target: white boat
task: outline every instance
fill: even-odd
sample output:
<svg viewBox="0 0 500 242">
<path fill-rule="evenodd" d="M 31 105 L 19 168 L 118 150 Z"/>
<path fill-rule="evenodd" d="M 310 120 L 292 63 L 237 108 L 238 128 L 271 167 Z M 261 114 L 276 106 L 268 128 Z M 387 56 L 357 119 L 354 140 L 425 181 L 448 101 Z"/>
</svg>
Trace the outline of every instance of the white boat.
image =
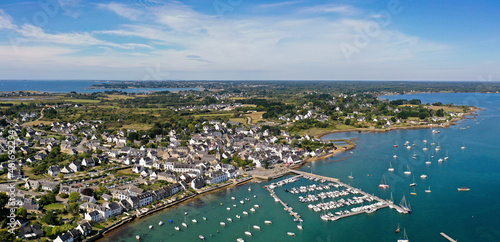
<svg viewBox="0 0 500 242">
<path fill-rule="evenodd" d="M 414 174 L 413 176 L 413 183 L 410 184 L 410 187 L 416 186 L 417 185 L 414 178 Z"/>
<path fill-rule="evenodd" d="M 411 172 L 408 164 L 407 167 L 407 171 L 404 171 L 404 174 L 409 175 L 411 174 Z"/>
<path fill-rule="evenodd" d="M 407 235 L 405 229 L 404 230 L 404 235 L 403 239 L 400 239 L 396 241 L 398 242 L 409 242 L 408 236 Z"/>
<path fill-rule="evenodd" d="M 234 216 L 238 219 L 240 219 L 242 217 L 239 215 Z"/>
<path fill-rule="evenodd" d="M 204 236 L 200 235 L 199 234 L 199 238 L 202 240 L 205 240 Z"/>
<path fill-rule="evenodd" d="M 248 190 L 249 192 L 252 191 L 251 187 L 249 187 Z"/>
<path fill-rule="evenodd" d="M 229 207 L 225 208 L 229 211 L 232 209 Z"/>
<path fill-rule="evenodd" d="M 427 175 L 426 174 L 422 174 L 420 177 L 423 179 L 427 178 Z"/>
<path fill-rule="evenodd" d="M 443 159 L 441 158 L 437 160 L 439 161 L 437 162 L 443 162 Z"/>
<path fill-rule="evenodd" d="M 258 225 L 254 225 L 253 228 L 257 230 L 261 230 L 261 229 Z"/>
<path fill-rule="evenodd" d="M 245 241 L 241 238 L 237 238 L 237 242 L 243 242 Z"/>
<path fill-rule="evenodd" d="M 224 226 L 227 225 L 223 222 L 220 222 L 221 227 L 222 226 Z"/>
<path fill-rule="evenodd" d="M 255 208 L 259 208 L 259 205 L 257 204 L 254 205 Z"/>
<path fill-rule="evenodd" d="M 189 226 L 187 224 L 183 222 L 182 225 L 182 226 L 187 227 Z"/>
<path fill-rule="evenodd" d="M 427 165 L 429 165 L 433 162 L 429 161 L 426 161 L 425 164 Z"/>
<path fill-rule="evenodd" d="M 378 187 L 381 188 L 385 189 L 390 187 L 389 186 L 389 185 L 386 184 L 386 180 L 384 174 L 381 181 L 381 182 Z"/>
<path fill-rule="evenodd" d="M 426 190 L 424 191 L 427 193 L 431 193 L 431 190 L 429 185 L 429 188 Z"/>
<path fill-rule="evenodd" d="M 150 224 L 149 229 L 152 229 L 153 227 L 153 225 L 151 225 Z"/>
<path fill-rule="evenodd" d="M 431 133 L 440 133 L 440 131 L 435 129 L 431 131 L 433 132 Z"/>
<path fill-rule="evenodd" d="M 253 208 L 250 208 L 251 213 L 252 212 L 254 212 L 257 211 Z"/>
<path fill-rule="evenodd" d="M 206 221 L 208 219 L 206 217 L 202 217 L 204 218 L 202 219 Z"/>
<path fill-rule="evenodd" d="M 287 235 L 291 236 L 295 236 L 295 233 L 291 232 L 287 232 Z"/>
<path fill-rule="evenodd" d="M 193 224 L 194 223 L 197 223 L 197 220 L 196 219 L 192 219 Z"/>
<path fill-rule="evenodd" d="M 393 172 L 394 170 L 393 166 L 392 168 L 392 164 L 390 161 L 390 168 L 389 166 L 388 171 Z"/>
<path fill-rule="evenodd" d="M 232 219 L 230 218 L 228 218 L 226 219 L 230 222 L 232 222 Z"/>
<path fill-rule="evenodd" d="M 448 155 L 448 151 L 446 151 L 446 157 L 445 155 L 444 160 L 448 160 L 449 159 Z"/>
<path fill-rule="evenodd" d="M 180 229 L 178 226 L 176 226 L 173 228 L 177 231 L 181 230 Z"/>
<path fill-rule="evenodd" d="M 232 200 L 235 200 L 235 197 L 231 197 Z"/>
<path fill-rule="evenodd" d="M 163 225 L 163 221 L 160 221 L 159 224 L 159 226 Z"/>
<path fill-rule="evenodd" d="M 397 158 L 397 155 L 393 155 L 393 158 Z"/>
<path fill-rule="evenodd" d="M 409 145 L 405 148 L 410 149 L 411 149 L 411 146 Z"/>
<path fill-rule="evenodd" d="M 298 225 L 297 226 L 298 229 L 303 230 L 302 224 L 301 226 L 300 224 Z"/>
<path fill-rule="evenodd" d="M 349 179 L 353 179 L 352 171 L 350 176 L 348 176 Z"/>
<path fill-rule="evenodd" d="M 245 231 L 245 235 L 250 236 L 252 236 L 252 233 L 249 231 Z"/>
<path fill-rule="evenodd" d="M 241 212 L 245 215 L 248 215 L 248 212 L 245 211 Z"/>
<path fill-rule="evenodd" d="M 235 204 L 233 204 L 233 207 L 237 207 L 237 205 Z"/>
<path fill-rule="evenodd" d="M 138 235 L 136 235 L 136 239 L 139 240 L 140 240 L 140 236 Z"/>
<path fill-rule="evenodd" d="M 427 140 L 425 139 L 421 142 L 426 143 L 427 143 Z"/>
<path fill-rule="evenodd" d="M 263 222 L 265 222 L 265 224 L 272 224 L 272 221 L 267 220 Z"/>
<path fill-rule="evenodd" d="M 464 146 L 461 147 L 462 151 L 463 150 L 467 148 Z"/>
<path fill-rule="evenodd" d="M 426 147 L 425 147 L 421 150 L 426 151 L 429 149 Z"/>
<path fill-rule="evenodd" d="M 239 201 L 241 202 L 239 203 L 244 204 L 244 201 L 242 200 Z"/>
</svg>

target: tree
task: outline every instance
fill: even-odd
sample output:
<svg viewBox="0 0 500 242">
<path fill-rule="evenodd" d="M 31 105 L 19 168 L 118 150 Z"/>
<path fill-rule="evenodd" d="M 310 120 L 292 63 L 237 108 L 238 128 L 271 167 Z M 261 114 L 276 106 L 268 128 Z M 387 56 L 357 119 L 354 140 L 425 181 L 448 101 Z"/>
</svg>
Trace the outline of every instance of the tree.
<svg viewBox="0 0 500 242">
<path fill-rule="evenodd" d="M 73 192 L 69 195 L 68 202 L 70 203 L 74 203 L 78 201 L 79 201 L 80 197 L 80 193 L 78 192 Z"/>
<path fill-rule="evenodd" d="M 17 215 L 22 217 L 25 218 L 27 217 L 27 210 L 25 208 L 21 207 L 22 208 L 18 208 L 16 214 Z"/>
<path fill-rule="evenodd" d="M 7 203 L 8 203 L 9 197 L 5 192 L 0 192 L 0 208 L 4 208 Z"/>
<path fill-rule="evenodd" d="M 64 178 L 64 174 L 62 173 L 60 173 L 56 176 L 58 176 L 58 178 L 62 180 Z"/>
<path fill-rule="evenodd" d="M 57 215 L 53 212 L 55 211 L 49 210 L 43 218 L 41 219 L 42 221 L 43 222 L 49 225 L 57 225 Z"/>
</svg>

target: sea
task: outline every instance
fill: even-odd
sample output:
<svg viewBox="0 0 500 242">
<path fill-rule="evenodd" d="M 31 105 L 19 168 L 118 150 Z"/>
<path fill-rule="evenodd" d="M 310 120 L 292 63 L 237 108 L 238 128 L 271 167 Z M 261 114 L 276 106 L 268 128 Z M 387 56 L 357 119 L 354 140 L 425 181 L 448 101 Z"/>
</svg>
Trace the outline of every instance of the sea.
<svg viewBox="0 0 500 242">
<path fill-rule="evenodd" d="M 72 92 L 83 93 L 89 93 L 109 91 L 113 91 L 113 90 L 126 92 L 129 93 L 144 93 L 162 91 L 176 91 L 197 90 L 201 90 L 198 88 L 137 88 L 121 89 L 117 88 L 107 89 L 89 89 L 89 87 L 93 85 L 102 83 L 106 83 L 106 81 L 94 81 L 82 80 L 83 81 L 74 80 L 69 81 L 57 80 L 0 80 L 0 92 L 3 91 L 36 91 L 54 93 L 68 93 Z"/>
<path fill-rule="evenodd" d="M 403 238 L 405 230 L 410 241 L 447 241 L 440 235 L 441 231 L 457 241 L 500 241 L 500 143 L 499 139 L 500 95 L 475 93 L 441 94 L 389 95 L 380 97 L 386 99 L 420 99 L 424 103 L 449 103 L 471 105 L 482 108 L 475 117 L 470 117 L 449 128 L 436 128 L 434 134 L 431 129 L 401 130 L 377 133 L 361 132 L 348 132 L 326 135 L 323 139 L 353 139 L 358 146 L 354 149 L 326 159 L 305 164 L 300 170 L 336 178 L 355 187 L 384 199 L 390 199 L 392 195 L 396 204 L 405 196 L 412 209 L 412 214 L 400 214 L 395 209 L 384 208 L 370 214 L 361 214 L 334 221 L 322 221 L 318 213 L 307 207 L 308 203 L 299 202 L 298 195 L 289 193 L 284 190 L 316 183 L 305 178 L 275 189 L 277 195 L 303 217 L 303 231 L 297 228 L 298 223 L 270 195 L 263 187 L 286 177 L 264 182 L 254 182 L 204 195 L 123 226 L 108 235 L 100 241 L 137 241 L 136 235 L 141 236 L 141 241 L 198 241 L 201 234 L 208 241 L 235 241 L 239 238 L 249 241 L 396 241 Z M 386 189 L 378 188 L 383 176 L 390 188 Z M 458 187 L 468 187 L 471 191 L 457 191 Z M 256 204 L 260 205 L 253 213 L 249 210 Z M 392 172 L 387 171 L 391 164 L 396 169 Z M 398 225 L 402 228 L 400 233 L 394 233 Z M 188 228 L 181 227 L 182 222 L 188 223 Z M 253 229 L 254 224 L 260 226 L 261 230 Z M 403 174 L 409 167 L 411 175 Z M 418 183 L 414 188 L 408 185 L 413 182 Z M 273 224 L 265 224 L 264 220 L 270 220 Z M 286 232 L 293 232 L 296 236 L 289 236 Z M 245 235 L 245 231 L 250 231 L 252 236 Z M 176 231 L 174 226 L 179 226 L 182 230 Z M 403 144 L 409 142 L 410 150 Z M 426 174 L 427 178 L 421 179 L 421 174 Z M 226 226 L 221 226 L 219 222 L 225 222 Z M 440 152 L 434 149 L 440 145 Z M 351 209 L 354 205 L 341 210 Z M 159 221 L 165 222 L 161 227 Z M 244 216 L 243 211 L 250 213 Z M 400 145 L 395 149 L 394 144 Z"/>
</svg>

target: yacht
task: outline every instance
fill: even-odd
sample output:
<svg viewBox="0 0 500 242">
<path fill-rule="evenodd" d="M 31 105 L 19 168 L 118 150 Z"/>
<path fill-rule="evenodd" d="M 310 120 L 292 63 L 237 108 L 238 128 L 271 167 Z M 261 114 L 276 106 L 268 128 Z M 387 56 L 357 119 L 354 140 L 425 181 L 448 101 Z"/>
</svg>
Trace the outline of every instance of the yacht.
<svg viewBox="0 0 500 242">
<path fill-rule="evenodd" d="M 256 211 L 255 208 L 250 208 L 251 213 L 252 212 L 255 212 Z"/>
<path fill-rule="evenodd" d="M 239 203 L 244 204 L 244 201 L 242 200 L 239 201 L 241 202 Z"/>
<path fill-rule="evenodd" d="M 138 235 L 136 235 L 136 239 L 139 240 L 140 240 L 140 236 Z"/>
<path fill-rule="evenodd" d="M 205 217 L 203 217 L 203 220 L 206 221 L 208 219 Z"/>
<path fill-rule="evenodd" d="M 456 190 L 460 191 L 470 191 L 470 189 L 466 187 L 461 187 Z"/>
<path fill-rule="evenodd" d="M 415 183 L 414 175 L 413 177 L 413 183 L 410 184 L 410 188 L 411 187 L 418 185 Z"/>
<path fill-rule="evenodd" d="M 439 161 L 437 162 L 443 162 L 443 159 L 441 158 L 437 160 Z"/>
<path fill-rule="evenodd" d="M 257 230 L 261 230 L 261 229 L 258 225 L 254 225 L 253 228 Z"/>
<path fill-rule="evenodd" d="M 229 211 L 232 209 L 229 207 L 225 208 Z"/>
<path fill-rule="evenodd" d="M 232 222 L 232 219 L 230 218 L 228 218 L 226 219 L 230 222 Z"/>
<path fill-rule="evenodd" d="M 266 219 L 265 224 L 272 224 L 272 221 L 267 220 Z"/>
<path fill-rule="evenodd" d="M 173 228 L 177 231 L 180 231 L 180 228 L 177 226 L 176 226 Z"/>
<path fill-rule="evenodd" d="M 301 224 L 300 224 L 298 226 L 297 224 L 297 228 L 300 230 L 303 230 L 303 228 Z"/>
<path fill-rule="evenodd" d="M 194 223 L 197 223 L 197 220 L 196 219 L 192 219 L 193 224 Z"/>
<path fill-rule="evenodd" d="M 204 236 L 200 235 L 199 234 L 199 238 L 202 240 L 205 240 Z"/>
<path fill-rule="evenodd" d="M 422 174 L 420 177 L 423 179 L 427 178 L 427 175 L 426 174 Z"/>
<path fill-rule="evenodd" d="M 231 197 L 232 200 L 235 200 L 235 197 Z"/>
<path fill-rule="evenodd" d="M 444 160 L 448 160 L 449 159 L 448 152 L 447 150 L 446 152 L 446 157 L 445 155 Z"/>
<path fill-rule="evenodd" d="M 407 171 L 404 171 L 404 174 L 409 175 L 411 174 L 411 172 L 408 164 L 407 167 Z"/>
<path fill-rule="evenodd" d="M 248 215 L 248 212 L 245 211 L 241 212 L 245 215 Z"/>
<path fill-rule="evenodd" d="M 237 242 L 243 242 L 245 241 L 241 238 L 237 238 Z"/>
<path fill-rule="evenodd" d="M 249 231 L 245 231 L 245 235 L 250 236 L 252 236 L 252 233 Z"/>
<path fill-rule="evenodd" d="M 405 147 L 408 149 L 411 149 L 411 146 L 409 145 Z"/>
<path fill-rule="evenodd" d="M 260 206 L 257 204 L 254 205 L 255 208 L 259 208 Z"/>
<path fill-rule="evenodd" d="M 464 146 L 461 147 L 462 151 L 463 150 L 467 148 Z"/>
<path fill-rule="evenodd" d="M 159 223 L 159 227 L 160 226 L 164 224 L 163 221 L 160 221 Z"/>
<path fill-rule="evenodd" d="M 381 182 L 378 187 L 381 188 L 385 189 L 390 187 L 389 186 L 389 185 L 386 184 L 385 176 L 383 175 Z"/>
<path fill-rule="evenodd" d="M 183 222 L 182 225 L 182 226 L 187 227 L 189 226 L 187 224 Z"/>
<path fill-rule="evenodd" d="M 417 194 L 415 190 L 415 188 L 413 188 L 413 192 L 410 193 L 411 195 L 416 196 Z"/>
<path fill-rule="evenodd" d="M 392 168 L 392 164 L 390 161 L 390 168 L 389 166 L 388 171 L 393 172 L 394 170 L 393 166 Z"/>
<path fill-rule="evenodd" d="M 351 175 L 348 176 L 349 179 L 353 179 L 353 176 L 351 171 Z"/>
<path fill-rule="evenodd" d="M 224 226 L 227 225 L 223 222 L 220 222 L 221 227 L 222 226 Z"/>
<path fill-rule="evenodd" d="M 426 165 L 430 165 L 431 163 L 431 161 L 426 161 L 425 163 Z"/>
<path fill-rule="evenodd" d="M 398 242 L 409 242 L 408 237 L 404 228 L 404 235 L 403 239 L 400 239 L 396 241 Z"/>
<path fill-rule="evenodd" d="M 425 147 L 421 150 L 426 151 L 429 149 L 426 147 Z"/>
<path fill-rule="evenodd" d="M 239 219 L 242 217 L 240 215 L 236 215 L 236 218 Z"/>
<path fill-rule="evenodd" d="M 431 193 L 431 190 L 429 185 L 429 188 L 426 190 L 424 191 L 427 193 Z"/>
<path fill-rule="evenodd" d="M 152 229 L 153 227 L 153 225 L 151 225 L 150 224 L 149 229 Z"/>
<path fill-rule="evenodd" d="M 397 158 L 397 155 L 393 155 L 393 158 Z"/>
<path fill-rule="evenodd" d="M 287 235 L 291 236 L 295 236 L 295 233 L 291 232 L 287 232 Z"/>
</svg>

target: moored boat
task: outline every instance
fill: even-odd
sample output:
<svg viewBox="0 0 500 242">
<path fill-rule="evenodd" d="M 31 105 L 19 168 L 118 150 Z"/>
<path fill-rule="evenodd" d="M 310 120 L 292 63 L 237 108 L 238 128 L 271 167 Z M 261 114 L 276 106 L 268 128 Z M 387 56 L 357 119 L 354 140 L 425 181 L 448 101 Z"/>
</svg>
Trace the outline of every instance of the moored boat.
<svg viewBox="0 0 500 242">
<path fill-rule="evenodd" d="M 459 191 L 470 191 L 470 189 L 466 187 L 461 187 L 456 189 Z"/>
<path fill-rule="evenodd" d="M 221 227 L 222 226 L 224 226 L 227 225 L 223 222 L 220 222 Z"/>
<path fill-rule="evenodd" d="M 272 224 L 272 221 L 267 220 L 263 222 L 265 222 L 265 224 Z"/>
<path fill-rule="evenodd" d="M 176 226 L 173 228 L 177 231 L 181 230 L 180 229 L 178 226 Z"/>
<path fill-rule="evenodd" d="M 149 229 L 152 229 L 153 227 L 153 225 L 151 225 L 150 224 Z"/>
<path fill-rule="evenodd" d="M 205 240 L 204 236 L 200 235 L 199 234 L 199 238 L 202 240 Z"/>
<path fill-rule="evenodd" d="M 184 222 L 183 221 L 182 226 L 187 227 L 189 226 Z"/>
<path fill-rule="evenodd" d="M 254 225 L 253 228 L 257 230 L 261 230 L 261 229 L 258 225 Z"/>
<path fill-rule="evenodd" d="M 385 189 L 390 187 L 389 186 L 389 185 L 386 184 L 385 176 L 383 175 L 381 182 L 378 187 L 381 188 Z"/>
<path fill-rule="evenodd" d="M 295 236 L 295 233 L 291 232 L 287 232 L 287 235 L 291 236 Z"/>
<path fill-rule="evenodd" d="M 159 226 L 163 225 L 164 224 L 163 221 L 159 221 Z"/>
</svg>

